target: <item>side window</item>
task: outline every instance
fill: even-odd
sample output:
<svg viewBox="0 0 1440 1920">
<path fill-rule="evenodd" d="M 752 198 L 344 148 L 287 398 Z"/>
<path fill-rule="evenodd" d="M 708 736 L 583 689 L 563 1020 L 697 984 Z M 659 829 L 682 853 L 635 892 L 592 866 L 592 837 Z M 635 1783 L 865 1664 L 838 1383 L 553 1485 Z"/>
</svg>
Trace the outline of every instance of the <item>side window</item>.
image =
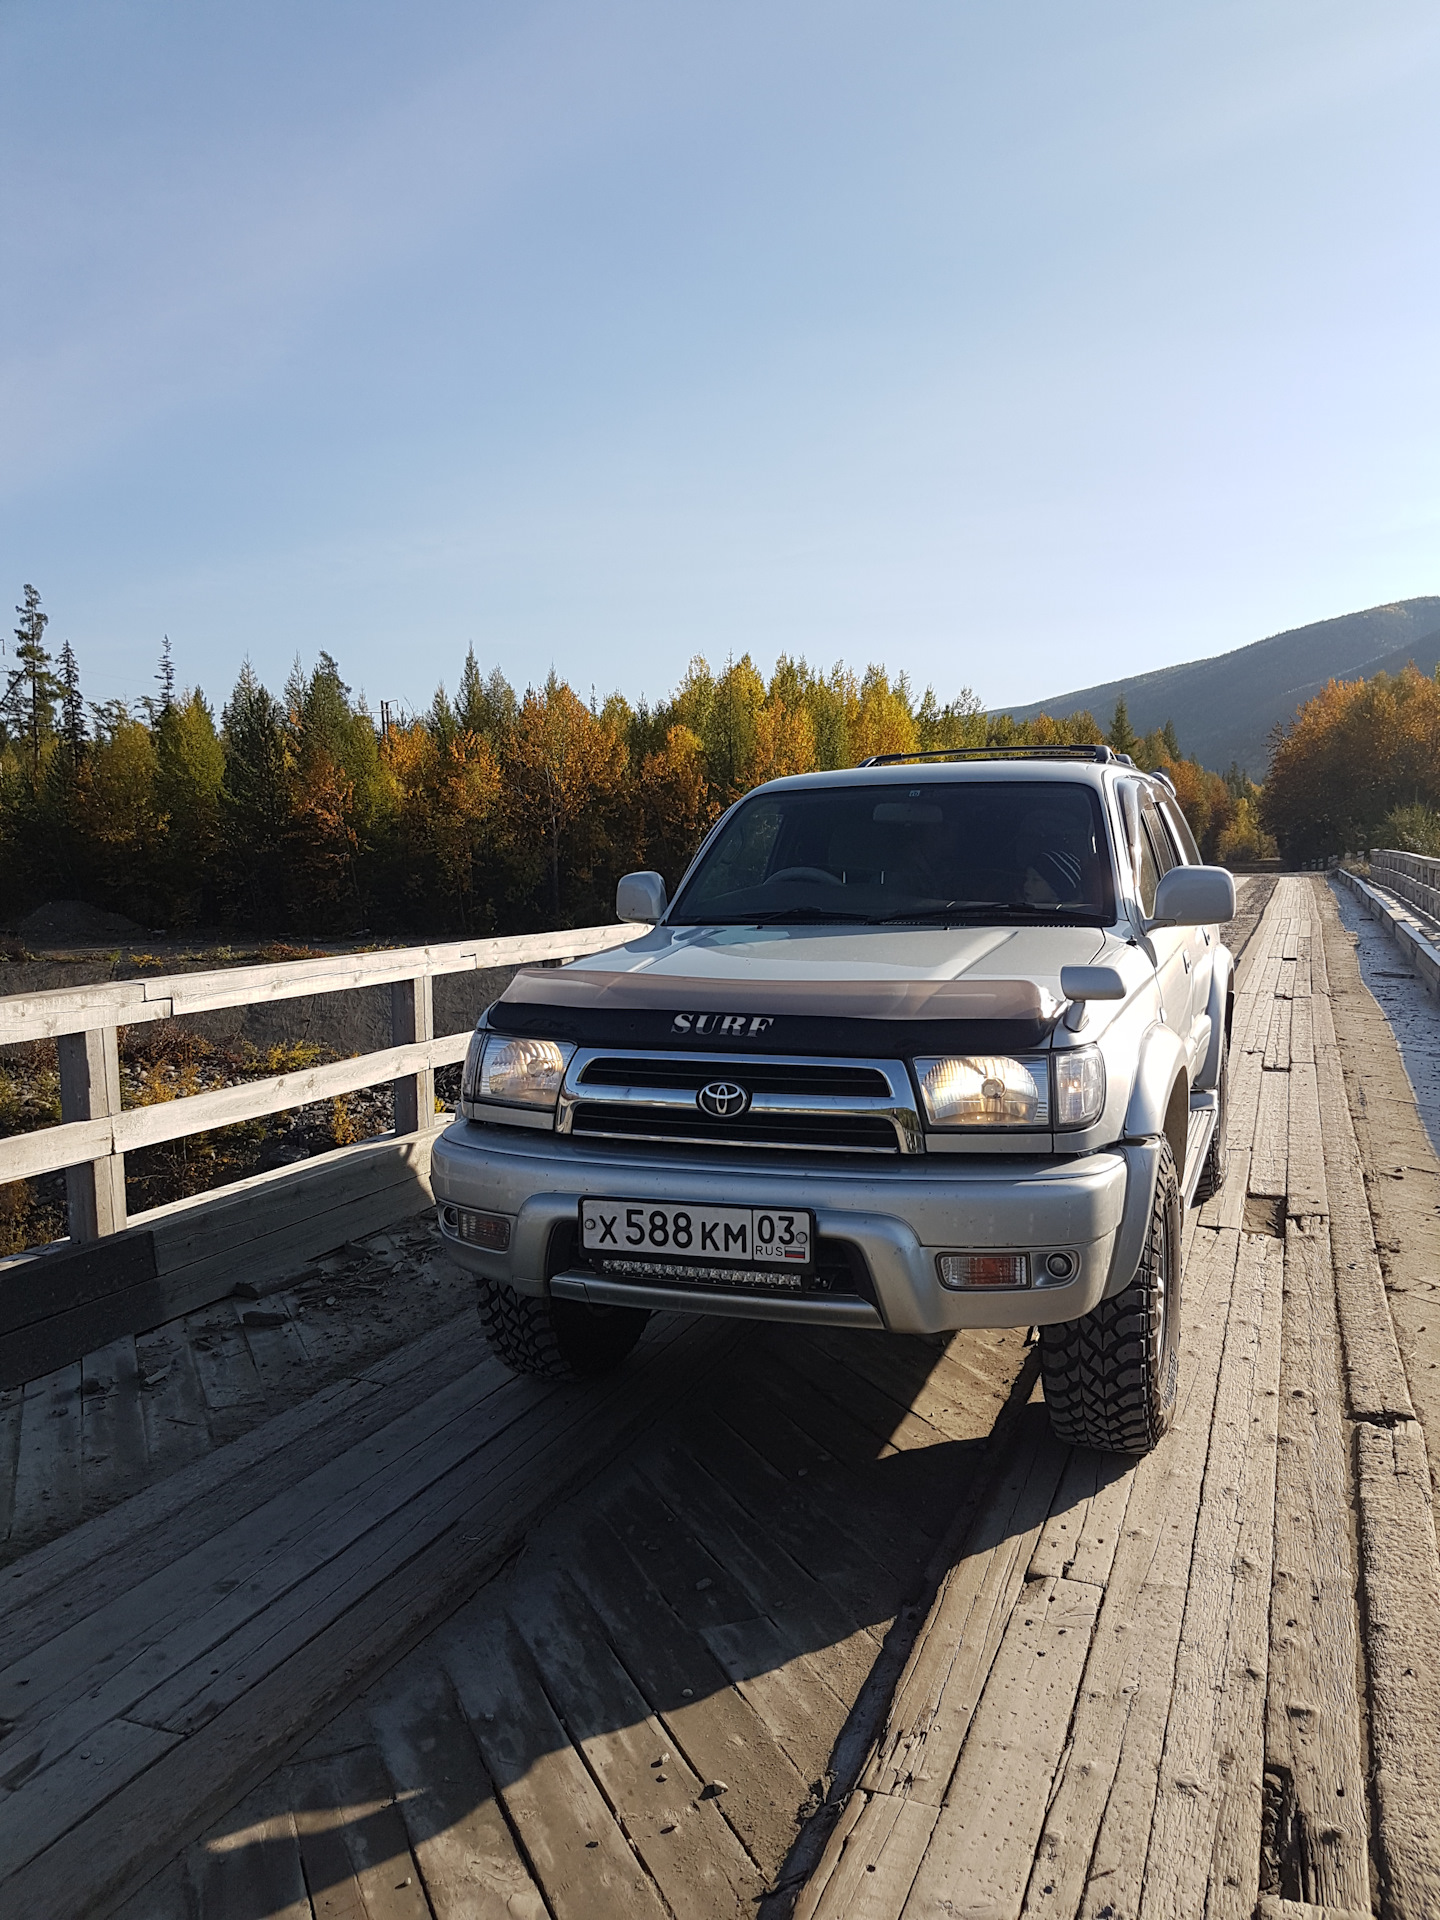
<svg viewBox="0 0 1440 1920">
<path fill-rule="evenodd" d="M 1154 911 L 1155 890 L 1161 877 L 1180 862 L 1163 820 L 1148 792 L 1141 797 L 1141 861 L 1140 890 L 1142 910 L 1148 918 Z"/>
<path fill-rule="evenodd" d="M 1153 841 L 1148 830 L 1148 823 L 1142 821 L 1141 830 L 1138 836 L 1138 859 L 1137 888 L 1141 910 L 1148 920 L 1154 913 L 1156 891 L 1162 871 L 1156 857 Z"/>
<path fill-rule="evenodd" d="M 1181 864 L 1201 864 L 1201 856 L 1188 822 L 1177 801 L 1167 797 L 1161 801 L 1161 810 L 1175 843 L 1181 854 Z"/>
<path fill-rule="evenodd" d="M 1174 866 L 1183 862 L 1165 822 L 1152 797 L 1147 793 L 1142 798 L 1142 817 L 1151 839 L 1162 876 Z"/>
</svg>

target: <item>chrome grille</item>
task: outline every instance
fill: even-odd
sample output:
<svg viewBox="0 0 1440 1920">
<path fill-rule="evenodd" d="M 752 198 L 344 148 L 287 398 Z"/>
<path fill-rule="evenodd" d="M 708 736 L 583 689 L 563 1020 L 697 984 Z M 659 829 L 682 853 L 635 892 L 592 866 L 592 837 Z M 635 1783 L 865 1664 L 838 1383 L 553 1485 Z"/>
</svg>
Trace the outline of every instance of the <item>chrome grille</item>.
<svg viewBox="0 0 1440 1920">
<path fill-rule="evenodd" d="M 923 1135 L 907 1069 L 902 1062 L 778 1058 L 771 1056 L 666 1054 L 582 1049 L 572 1058 L 559 1103 L 557 1129 L 576 1138 L 719 1148 L 743 1148 L 831 1154 L 892 1155 L 924 1152 Z M 696 1105 L 699 1092 L 717 1079 L 735 1084 L 748 1094 L 747 1111 L 732 1118 L 711 1118 Z"/>
</svg>

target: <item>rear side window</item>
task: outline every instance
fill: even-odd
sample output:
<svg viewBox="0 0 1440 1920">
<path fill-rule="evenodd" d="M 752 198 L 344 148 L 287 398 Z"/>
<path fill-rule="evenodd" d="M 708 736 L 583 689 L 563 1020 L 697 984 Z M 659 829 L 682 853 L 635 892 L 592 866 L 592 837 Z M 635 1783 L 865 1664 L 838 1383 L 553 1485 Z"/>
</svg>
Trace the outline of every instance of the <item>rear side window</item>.
<svg viewBox="0 0 1440 1920">
<path fill-rule="evenodd" d="M 1141 801 L 1140 868 L 1138 878 L 1141 908 L 1147 918 L 1153 915 L 1156 891 L 1160 878 L 1174 866 L 1180 863 L 1162 818 L 1150 794 L 1142 793 Z"/>
<path fill-rule="evenodd" d="M 1201 864 L 1201 856 L 1188 822 L 1178 802 L 1166 796 L 1160 803 L 1162 814 L 1181 853 L 1181 862 L 1188 864 Z"/>
</svg>

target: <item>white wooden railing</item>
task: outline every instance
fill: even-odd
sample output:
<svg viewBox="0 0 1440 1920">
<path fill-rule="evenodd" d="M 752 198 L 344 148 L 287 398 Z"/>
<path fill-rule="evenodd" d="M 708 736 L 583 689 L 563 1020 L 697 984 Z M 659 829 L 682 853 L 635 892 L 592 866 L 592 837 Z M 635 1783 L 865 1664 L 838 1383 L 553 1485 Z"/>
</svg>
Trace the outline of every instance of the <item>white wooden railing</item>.
<svg viewBox="0 0 1440 1920">
<path fill-rule="evenodd" d="M 395 1084 L 395 1134 L 411 1133 L 435 1126 L 434 1070 L 464 1059 L 470 1033 L 434 1034 L 433 979 L 440 975 L 565 960 L 613 947 L 644 930 L 638 925 L 620 924 L 141 979 L 0 998 L 0 1045 L 45 1039 L 58 1043 L 61 1123 L 0 1140 L 0 1184 L 65 1170 L 70 1241 L 78 1244 L 121 1232 L 127 1225 L 123 1156 L 137 1149 L 290 1109 L 388 1080 Z M 143 1022 L 387 984 L 391 987 L 391 1047 L 345 1060 L 136 1108 L 122 1109 L 118 1048 L 118 1029 Z"/>
<path fill-rule="evenodd" d="M 1371 850 L 1368 857 L 1371 878 L 1374 883 L 1394 893 L 1435 920 L 1440 921 L 1440 859 L 1396 850 Z"/>
</svg>

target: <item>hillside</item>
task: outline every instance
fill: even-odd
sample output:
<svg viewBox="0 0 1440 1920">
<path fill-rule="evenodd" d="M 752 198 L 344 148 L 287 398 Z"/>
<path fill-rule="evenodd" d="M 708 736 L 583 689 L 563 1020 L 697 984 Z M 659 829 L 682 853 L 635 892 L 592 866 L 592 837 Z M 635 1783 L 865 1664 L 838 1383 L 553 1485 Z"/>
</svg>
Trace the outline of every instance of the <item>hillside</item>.
<svg viewBox="0 0 1440 1920">
<path fill-rule="evenodd" d="M 1089 710 L 1108 728 L 1118 698 L 1126 700 L 1131 725 L 1142 734 L 1173 718 L 1185 753 L 1216 769 L 1225 770 L 1234 760 L 1254 778 L 1263 778 L 1268 759 L 1267 738 L 1274 723 L 1291 719 L 1297 707 L 1333 678 L 1369 677 L 1380 671 L 1397 672 L 1411 659 L 1427 675 L 1440 663 L 1440 596 L 1424 596 L 1335 618 L 1278 634 L 1221 655 L 1063 693 L 1030 705 L 1008 709 L 1016 719 Z"/>
</svg>

